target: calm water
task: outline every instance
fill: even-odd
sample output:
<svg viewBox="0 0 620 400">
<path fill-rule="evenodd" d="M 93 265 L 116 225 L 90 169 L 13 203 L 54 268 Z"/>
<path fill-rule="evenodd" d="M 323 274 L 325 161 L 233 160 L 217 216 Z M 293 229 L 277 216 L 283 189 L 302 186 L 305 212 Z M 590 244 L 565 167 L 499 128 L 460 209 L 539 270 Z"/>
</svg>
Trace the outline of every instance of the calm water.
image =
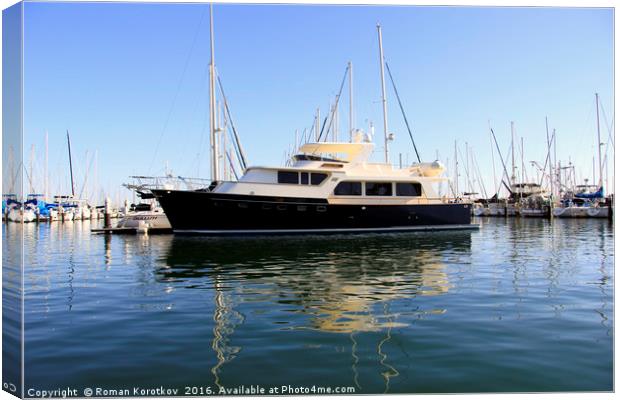
<svg viewBox="0 0 620 400">
<path fill-rule="evenodd" d="M 235 239 L 215 239 L 169 235 L 104 237 L 90 234 L 89 222 L 24 226 L 25 289 L 25 389 L 73 388 L 179 388 L 181 396 L 189 386 L 233 388 L 242 385 L 309 387 L 353 387 L 356 393 L 550 391 L 609 391 L 613 389 L 613 227 L 606 221 L 483 219 L 481 231 L 382 235 Z M 3 226 L 3 260 L 6 268 L 20 256 L 14 241 L 20 230 L 17 224 Z"/>
</svg>

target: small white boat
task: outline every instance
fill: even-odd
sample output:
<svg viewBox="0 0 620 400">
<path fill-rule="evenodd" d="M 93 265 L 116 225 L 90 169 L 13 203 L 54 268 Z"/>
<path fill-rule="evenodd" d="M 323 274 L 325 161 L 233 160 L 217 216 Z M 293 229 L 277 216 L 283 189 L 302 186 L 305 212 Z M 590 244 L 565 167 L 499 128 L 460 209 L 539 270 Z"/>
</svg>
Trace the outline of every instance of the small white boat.
<svg viewBox="0 0 620 400">
<path fill-rule="evenodd" d="M 61 220 L 64 221 L 73 221 L 75 216 L 75 213 L 73 208 L 69 208 L 61 210 L 60 215 L 61 213 Z"/>
<path fill-rule="evenodd" d="M 164 230 L 170 230 L 172 229 L 171 225 L 162 208 L 151 204 L 139 204 L 132 207 L 120 220 L 117 225 L 117 228 L 127 228 L 136 229 L 139 231 Z"/>
<path fill-rule="evenodd" d="M 575 205 L 573 204 L 568 206 L 562 207 L 555 207 L 553 210 L 553 214 L 555 217 L 566 218 L 609 218 L 609 206 L 589 205 Z"/>
<path fill-rule="evenodd" d="M 25 206 L 19 203 L 15 203 L 10 206 L 7 216 L 7 219 L 12 222 L 27 223 L 36 221 L 36 213 L 34 208 L 27 205 Z"/>
<path fill-rule="evenodd" d="M 60 220 L 60 218 L 58 210 L 56 208 L 53 208 L 49 209 L 49 221 L 56 221 Z"/>
</svg>

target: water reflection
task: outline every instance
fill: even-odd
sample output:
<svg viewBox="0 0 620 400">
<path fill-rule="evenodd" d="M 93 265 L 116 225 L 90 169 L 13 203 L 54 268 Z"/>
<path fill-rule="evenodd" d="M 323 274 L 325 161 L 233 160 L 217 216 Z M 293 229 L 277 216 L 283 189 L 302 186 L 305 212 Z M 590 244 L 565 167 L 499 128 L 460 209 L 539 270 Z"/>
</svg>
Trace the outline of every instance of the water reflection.
<svg viewBox="0 0 620 400">
<path fill-rule="evenodd" d="M 284 238 L 240 239 L 213 239 L 177 236 L 171 237 L 160 267 L 156 269 L 155 279 L 179 289 L 198 289 L 214 291 L 215 308 L 212 346 L 218 362 L 211 369 L 216 385 L 220 386 L 220 374 L 222 366 L 235 358 L 242 348 L 232 345 L 232 336 L 237 328 L 245 322 L 246 317 L 234 308 L 238 303 L 262 302 L 273 308 L 293 314 L 281 330 L 309 330 L 335 334 L 347 334 L 351 342 L 351 367 L 354 383 L 360 388 L 357 367 L 359 361 L 356 334 L 366 332 L 376 332 L 380 334 L 375 346 L 385 390 L 389 390 L 390 380 L 399 375 L 397 368 L 390 363 L 386 347 L 392 338 L 392 329 L 409 326 L 407 320 L 400 320 L 400 315 L 390 309 L 391 302 L 400 299 L 414 299 L 421 296 L 436 296 L 446 294 L 451 287 L 444 259 L 470 256 L 472 235 L 468 232 L 400 235 L 389 236 Z M 418 308 L 412 312 L 420 314 L 444 313 L 444 308 L 424 310 Z"/>
<path fill-rule="evenodd" d="M 613 230 L 606 224 L 585 221 L 489 220 L 479 232 L 288 238 L 213 239 L 167 235 L 92 236 L 88 221 L 23 227 L 4 225 L 4 261 L 25 260 L 27 355 L 31 381 L 54 385 L 61 382 L 112 387 L 123 381 L 141 385 L 156 381 L 165 385 L 208 384 L 214 388 L 259 382 L 266 385 L 319 383 L 356 386 L 358 393 L 525 390 L 599 389 L 611 386 L 613 314 Z M 20 269 L 9 269 L 4 266 L 4 277 L 21 277 Z M 12 241 L 24 235 L 24 248 Z M 20 306 L 5 300 L 3 308 Z M 93 358 L 97 363 L 75 362 Z"/>
<path fill-rule="evenodd" d="M 212 288 L 218 291 L 237 290 L 244 300 L 271 301 L 275 303 L 293 306 L 293 311 L 305 313 L 311 317 L 309 325 L 296 328 L 316 329 L 320 331 L 346 333 L 362 331 L 378 331 L 389 327 L 404 326 L 398 320 L 398 316 L 387 312 L 379 316 L 373 306 L 377 303 L 403 298 L 440 295 L 448 292 L 451 287 L 443 258 L 469 254 L 471 242 L 470 233 L 382 236 L 368 236 L 354 238 L 308 238 L 225 240 L 172 236 L 165 260 L 165 266 L 157 268 L 155 276 L 159 282 L 175 283 L 185 288 Z"/>
</svg>

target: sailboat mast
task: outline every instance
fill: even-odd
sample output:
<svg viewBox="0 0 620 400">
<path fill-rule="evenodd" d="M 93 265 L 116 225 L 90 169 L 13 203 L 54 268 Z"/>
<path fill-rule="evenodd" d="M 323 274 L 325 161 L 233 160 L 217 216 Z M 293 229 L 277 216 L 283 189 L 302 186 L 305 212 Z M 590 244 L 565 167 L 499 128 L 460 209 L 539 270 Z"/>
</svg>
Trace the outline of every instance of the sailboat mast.
<svg viewBox="0 0 620 400">
<path fill-rule="evenodd" d="M 499 193 L 497 181 L 496 177 L 496 173 L 494 157 L 494 156 L 493 135 L 490 123 L 490 119 L 489 122 L 490 137 L 491 147 L 491 155 L 492 159 L 493 175 L 493 180 L 495 192 L 495 195 Z"/>
<path fill-rule="evenodd" d="M 525 172 L 524 153 L 524 140 L 522 136 L 521 138 L 521 161 L 522 167 L 521 165 L 522 171 L 522 182 L 525 183 L 526 181 Z"/>
<path fill-rule="evenodd" d="M 384 133 L 384 146 L 385 164 L 389 163 L 388 133 L 387 114 L 386 92 L 385 88 L 384 69 L 384 59 L 382 41 L 382 37 L 381 26 L 377 24 L 380 58 L 380 70 L 381 76 L 382 98 L 383 117 Z"/>
<path fill-rule="evenodd" d="M 70 168 L 71 186 L 72 196 L 75 196 L 75 191 L 73 173 L 72 164 L 71 147 L 69 133 L 67 129 L 67 140 L 68 146 L 69 160 Z"/>
<path fill-rule="evenodd" d="M 98 149 L 95 150 L 94 159 L 94 183 L 93 187 L 94 201 L 95 205 L 99 204 L 98 199 L 99 192 L 98 187 Z"/>
<path fill-rule="evenodd" d="M 34 159 L 35 147 L 33 143 L 31 146 L 31 150 L 29 166 L 29 177 L 30 187 L 29 185 L 30 190 L 30 194 L 34 194 L 33 173 L 33 165 Z"/>
<path fill-rule="evenodd" d="M 213 6 L 211 3 L 210 8 L 210 43 L 211 61 L 209 66 L 210 78 L 210 139 L 211 153 L 211 170 L 212 180 L 215 181 L 219 180 L 219 152 L 216 128 L 216 120 L 215 122 L 216 115 L 215 92 L 215 71 L 214 48 L 213 17 Z"/>
<path fill-rule="evenodd" d="M 603 181 L 602 167 L 601 148 L 600 126 L 599 113 L 599 97 L 598 93 L 595 93 L 596 104 L 597 122 L 597 136 L 598 140 L 597 145 L 598 149 L 599 171 L 599 185 L 598 183 L 599 189 L 602 185 Z"/>
<path fill-rule="evenodd" d="M 511 180 L 514 185 L 516 179 L 516 175 L 515 170 L 516 170 L 515 161 L 514 140 L 514 121 L 511 121 L 511 139 L 512 159 L 512 173 Z"/>
<path fill-rule="evenodd" d="M 457 142 L 455 139 L 454 155 L 455 153 L 455 197 L 458 197 L 459 193 L 458 182 L 459 178 L 458 169 L 458 163 L 457 146 Z"/>
<path fill-rule="evenodd" d="M 546 130 L 547 148 L 548 152 L 547 154 L 547 158 L 549 158 L 550 146 L 549 132 L 548 123 L 548 119 L 546 115 L 545 120 Z M 553 194 L 553 187 L 552 183 L 551 176 L 549 176 L 549 184 L 551 193 Z M 543 175 L 543 179 L 544 179 L 544 175 L 547 171 L 542 171 Z M 546 163 L 544 169 L 546 170 Z"/>
<path fill-rule="evenodd" d="M 556 132 L 555 127 L 552 132 L 551 140 L 548 144 L 548 148 L 549 168 L 549 174 L 551 193 L 552 197 L 555 193 L 555 184 L 554 180 L 553 171 L 551 160 L 551 145 L 553 140 L 554 140 Z"/>
<path fill-rule="evenodd" d="M 48 202 L 49 190 L 49 186 L 48 188 L 49 183 L 48 168 L 48 133 L 46 130 L 45 137 L 45 164 L 44 169 L 45 167 L 44 176 L 44 201 Z"/>
<path fill-rule="evenodd" d="M 349 130 L 350 142 L 354 141 L 353 140 L 353 84 L 353 70 L 352 63 L 350 60 L 348 64 L 349 70 Z"/>
</svg>

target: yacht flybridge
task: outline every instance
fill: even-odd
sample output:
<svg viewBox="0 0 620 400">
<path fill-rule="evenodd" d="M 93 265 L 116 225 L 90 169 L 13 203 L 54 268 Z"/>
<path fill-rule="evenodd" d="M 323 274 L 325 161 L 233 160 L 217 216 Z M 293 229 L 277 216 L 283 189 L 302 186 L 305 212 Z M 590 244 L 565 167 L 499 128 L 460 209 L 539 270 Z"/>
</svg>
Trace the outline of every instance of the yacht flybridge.
<svg viewBox="0 0 620 400">
<path fill-rule="evenodd" d="M 321 141 L 324 131 L 318 131 L 318 116 L 316 142 L 302 144 L 286 167 L 246 167 L 244 162 L 242 175 L 235 181 L 220 179 L 220 161 L 231 158 L 225 148 L 221 156 L 220 129 L 216 129 L 215 90 L 215 74 L 213 44 L 213 20 L 211 15 L 210 111 L 211 117 L 211 184 L 207 187 L 195 190 L 152 189 L 176 233 L 216 235 L 373 232 L 479 228 L 471 223 L 471 204 L 461 202 L 442 194 L 442 190 L 447 193 L 448 179 L 442 176 L 444 169 L 440 162 L 419 163 L 403 168 L 396 168 L 389 163 L 388 145 L 393 135 L 388 133 L 385 88 L 383 69 L 384 60 L 381 39 L 381 28 L 377 25 L 380 51 L 384 134 L 384 163 L 369 162 L 374 146 L 367 135 L 350 127 L 350 142 Z M 347 69 L 351 83 L 351 63 Z M 332 112 L 329 127 L 334 118 Z M 338 105 L 339 93 L 334 108 Z"/>
<path fill-rule="evenodd" d="M 478 228 L 471 221 L 471 204 L 454 202 L 449 197 L 439 195 L 438 187 L 448 179 L 441 176 L 445 168 L 439 162 L 415 164 L 405 168 L 395 168 L 388 164 L 367 162 L 375 145 L 358 137 L 354 143 L 308 143 L 300 148 L 300 153 L 294 156 L 291 167 L 250 167 L 237 182 L 214 182 L 210 188 L 191 191 L 153 189 L 175 232 L 217 235 L 226 234 L 268 234 L 370 232 Z M 200 213 L 188 204 L 199 205 Z"/>
</svg>

